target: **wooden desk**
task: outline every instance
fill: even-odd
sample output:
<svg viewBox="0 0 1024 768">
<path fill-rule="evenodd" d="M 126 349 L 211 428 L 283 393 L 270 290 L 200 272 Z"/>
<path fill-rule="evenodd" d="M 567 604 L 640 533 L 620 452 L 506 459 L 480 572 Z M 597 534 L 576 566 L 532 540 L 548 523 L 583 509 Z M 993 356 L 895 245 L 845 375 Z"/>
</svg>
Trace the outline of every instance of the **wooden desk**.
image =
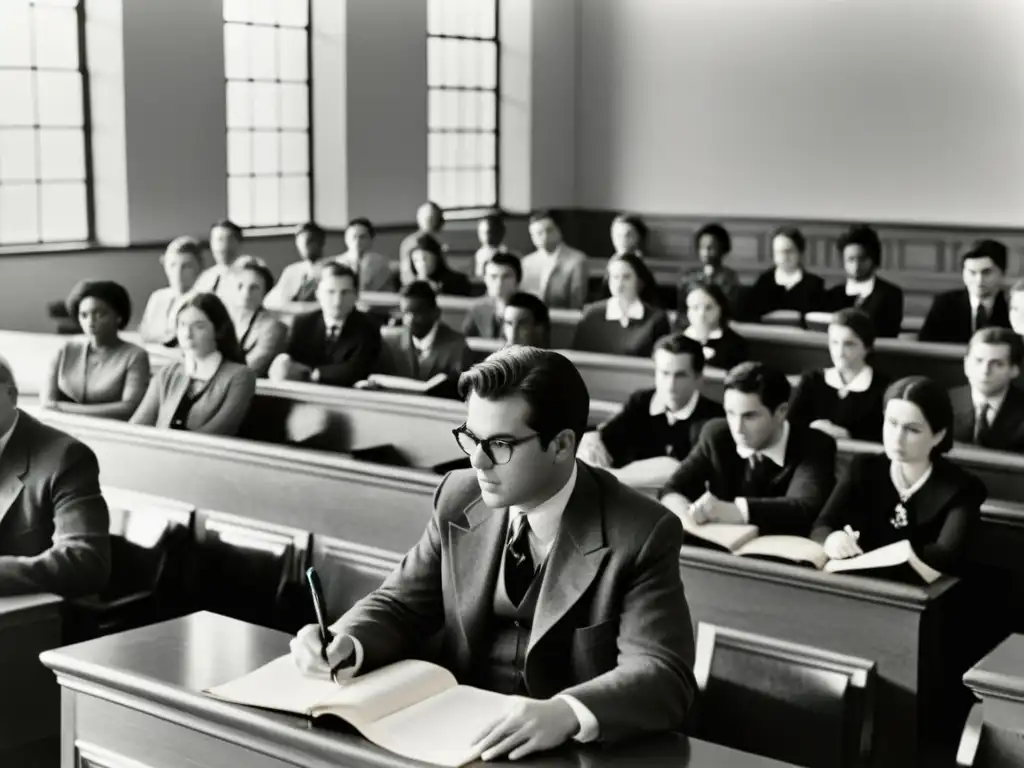
<svg viewBox="0 0 1024 768">
<path fill-rule="evenodd" d="M 900 767 L 923 764 L 923 759 L 937 754 L 952 757 L 955 736 L 967 708 L 959 676 L 1002 634 L 986 620 L 970 584 L 946 577 L 929 586 L 918 587 L 863 577 L 822 573 L 809 569 L 734 556 L 684 545 L 680 557 L 681 572 L 693 620 L 799 643 L 875 661 L 879 678 L 875 701 L 874 766 Z"/>
<path fill-rule="evenodd" d="M 33 766 L 52 756 L 56 738 L 59 708 L 58 690 L 51 676 L 38 660 L 39 653 L 59 646 L 61 642 L 60 598 L 50 593 L 0 598 L 0 766 Z"/>
<path fill-rule="evenodd" d="M 61 768 L 135 765 L 156 768 L 179 768 L 184 765 L 224 768 L 228 766 L 328 768 L 412 768 L 426 764 L 401 758 L 379 748 L 351 731 L 312 726 L 303 718 L 230 704 L 201 694 L 203 689 L 232 680 L 287 652 L 287 635 L 209 613 L 197 614 L 42 654 L 42 663 L 54 670 L 61 687 Z M 538 768 L 613 768 L 642 765 L 684 768 L 771 768 L 783 764 L 670 733 L 614 746 L 570 746 L 520 762 Z"/>
<path fill-rule="evenodd" d="M 958 766 L 977 766 L 981 768 L 1007 768 L 1024 765 L 1024 635 L 1012 635 L 1001 643 L 963 676 L 964 682 L 980 700 L 973 710 L 964 731 L 957 757 Z"/>
</svg>

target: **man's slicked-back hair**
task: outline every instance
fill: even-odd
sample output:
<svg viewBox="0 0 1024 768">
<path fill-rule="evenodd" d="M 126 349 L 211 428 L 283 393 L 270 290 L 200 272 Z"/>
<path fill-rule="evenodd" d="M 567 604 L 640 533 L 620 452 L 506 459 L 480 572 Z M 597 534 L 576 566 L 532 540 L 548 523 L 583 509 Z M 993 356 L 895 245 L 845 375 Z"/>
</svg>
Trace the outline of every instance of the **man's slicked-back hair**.
<svg viewBox="0 0 1024 768">
<path fill-rule="evenodd" d="M 505 252 L 500 252 L 493 255 L 486 264 L 493 264 L 497 266 L 503 266 L 512 270 L 515 276 L 517 285 L 522 282 L 522 267 L 520 258 L 516 254 Z"/>
<path fill-rule="evenodd" d="M 961 259 L 962 268 L 969 259 L 991 258 L 994 264 L 1003 272 L 1007 271 L 1008 257 L 1008 250 L 1005 244 L 999 241 L 991 239 L 982 239 L 974 242 L 969 250 L 964 253 Z"/>
<path fill-rule="evenodd" d="M 700 374 L 705 366 L 705 358 L 702 345 L 698 342 L 681 332 L 661 336 L 653 346 L 652 355 L 660 350 L 673 355 L 688 355 L 691 360 L 691 367 L 694 373 Z"/>
<path fill-rule="evenodd" d="M 429 283 L 421 280 L 416 280 L 402 287 L 400 291 L 400 296 L 410 300 L 420 300 L 427 303 L 432 308 L 437 308 L 437 300 L 436 293 Z"/>
<path fill-rule="evenodd" d="M 338 278 L 343 277 L 347 277 L 351 279 L 354 285 L 358 290 L 358 280 L 355 272 L 349 266 L 333 261 L 331 261 L 323 266 L 320 275 L 321 277 L 333 277 Z"/>
<path fill-rule="evenodd" d="M 541 447 L 545 449 L 554 437 L 566 429 L 572 431 L 577 447 L 588 425 L 590 405 L 589 392 L 577 368 L 564 356 L 556 352 L 532 347 L 516 345 L 500 349 L 460 375 L 458 387 L 460 396 L 467 399 L 472 392 L 483 399 L 496 400 L 517 395 L 523 397 L 530 409 L 526 424 L 539 435 Z"/>
<path fill-rule="evenodd" d="M 530 293 L 521 291 L 512 295 L 506 303 L 506 307 L 512 307 L 526 310 L 531 313 L 536 324 L 544 327 L 550 330 L 551 324 L 549 311 L 547 305 L 538 297 Z"/>
<path fill-rule="evenodd" d="M 968 346 L 968 355 L 973 344 L 1003 345 L 1007 346 L 1011 365 L 1021 366 L 1024 361 L 1024 339 L 1011 329 L 999 327 L 987 327 L 976 331 L 969 341 Z"/>
<path fill-rule="evenodd" d="M 747 394 L 757 394 L 764 406 L 773 413 L 783 404 L 789 401 L 791 393 L 791 386 L 785 375 L 777 369 L 759 362 L 743 362 L 732 368 L 727 374 L 724 381 L 724 391 L 734 390 Z"/>
<path fill-rule="evenodd" d="M 7 359 L 0 353 L 0 385 L 10 385 L 17 393 L 17 381 L 12 367 Z"/>
</svg>

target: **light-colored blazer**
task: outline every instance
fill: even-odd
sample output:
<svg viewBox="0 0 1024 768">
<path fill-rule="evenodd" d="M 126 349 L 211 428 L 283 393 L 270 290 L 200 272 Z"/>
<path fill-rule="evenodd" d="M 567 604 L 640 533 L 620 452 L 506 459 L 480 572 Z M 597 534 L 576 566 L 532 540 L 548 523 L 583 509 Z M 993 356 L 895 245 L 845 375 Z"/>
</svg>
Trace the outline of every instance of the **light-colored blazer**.
<svg viewBox="0 0 1024 768">
<path fill-rule="evenodd" d="M 150 377 L 149 357 L 146 349 L 122 340 L 99 365 L 88 368 L 89 344 L 87 337 L 68 341 L 53 360 L 41 400 L 45 403 L 68 401 L 83 405 L 107 406 L 96 410 L 95 416 L 128 420 L 141 402 L 148 386 Z"/>
<path fill-rule="evenodd" d="M 243 422 L 255 394 L 256 377 L 248 367 L 225 359 L 191 408 L 186 423 L 187 430 L 212 434 L 235 435 Z M 168 428 L 181 401 L 188 389 L 190 380 L 185 371 L 183 360 L 165 366 L 152 378 L 143 401 L 131 419 L 131 423 Z"/>
<path fill-rule="evenodd" d="M 288 338 L 288 331 L 286 325 L 261 308 L 254 316 L 247 327 L 235 326 L 237 336 L 246 358 L 246 364 L 258 378 L 266 378 L 269 367 L 276 356 L 286 350 Z"/>
<path fill-rule="evenodd" d="M 568 308 L 581 309 L 585 304 L 588 294 L 589 268 L 586 254 L 563 243 L 559 246 L 553 268 L 548 272 L 551 257 L 539 251 L 531 252 L 522 259 L 523 278 L 521 284 L 521 290 L 536 295 L 550 308 Z"/>
<path fill-rule="evenodd" d="M 184 300 L 188 294 L 178 296 L 170 286 L 158 289 L 151 294 L 148 300 L 138 327 L 142 340 L 147 343 L 164 344 L 176 340 L 176 312 L 180 302 Z"/>
<path fill-rule="evenodd" d="M 24 412 L 19 412 L 18 421 L 0 460 L 0 596 L 40 592 L 47 592 L 72 597 L 96 593 L 106 585 L 110 572 L 109 515 L 99 487 L 99 469 L 95 455 L 89 448 L 74 438 L 38 421 Z"/>
<path fill-rule="evenodd" d="M 393 289 L 394 282 L 389 259 L 378 253 L 370 251 L 363 254 L 357 263 L 352 254 L 347 252 L 331 257 L 331 260 L 349 267 L 355 271 L 358 277 L 360 291 L 389 291 Z"/>
<path fill-rule="evenodd" d="M 677 563 L 683 530 L 677 517 L 652 499 L 626 487 L 605 471 L 577 462 L 578 477 L 544 567 L 524 668 L 524 681 L 531 698 L 546 698 L 562 693 L 577 699 L 597 718 L 601 740 L 614 741 L 644 732 L 680 728 L 695 698 L 693 627 Z M 484 652 L 507 531 L 507 510 L 486 507 L 473 470 L 457 470 L 444 477 L 435 495 L 434 509 L 423 535 L 379 589 L 359 601 L 334 625 L 359 641 L 364 652 L 360 674 L 418 653 L 424 639 L 440 632 L 441 663 L 461 682 L 470 679 Z"/>
<path fill-rule="evenodd" d="M 314 301 L 317 281 L 316 276 L 316 266 L 304 261 L 290 263 L 284 268 L 278 281 L 264 298 L 264 305 L 268 308 L 275 308 L 292 301 Z"/>
<path fill-rule="evenodd" d="M 224 266 L 214 264 L 206 269 L 199 275 L 193 288 L 193 292 L 210 292 L 218 296 L 226 305 L 230 306 L 236 293 L 236 284 L 230 272 L 230 265 Z"/>
</svg>

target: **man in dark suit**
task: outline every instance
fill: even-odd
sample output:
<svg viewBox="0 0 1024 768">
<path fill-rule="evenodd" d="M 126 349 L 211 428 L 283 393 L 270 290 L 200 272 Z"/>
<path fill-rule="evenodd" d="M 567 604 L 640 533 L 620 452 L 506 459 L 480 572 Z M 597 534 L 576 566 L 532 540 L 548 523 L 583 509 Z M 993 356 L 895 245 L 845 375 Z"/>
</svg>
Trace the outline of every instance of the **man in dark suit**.
<svg viewBox="0 0 1024 768">
<path fill-rule="evenodd" d="M 994 240 L 980 240 L 962 256 L 962 269 L 965 288 L 940 294 L 934 299 L 918 337 L 923 341 L 955 343 L 967 343 L 976 331 L 989 327 L 1011 328 L 1007 301 L 1002 289 L 1008 258 L 1006 245 Z"/>
<path fill-rule="evenodd" d="M 881 243 L 877 234 L 871 227 L 864 225 L 854 225 L 837 240 L 836 246 L 842 258 L 847 279 L 844 283 L 828 289 L 823 295 L 823 311 L 837 312 L 845 308 L 856 307 L 872 318 L 877 336 L 895 338 L 900 334 L 903 317 L 904 298 L 903 291 L 895 285 L 877 276 L 881 261 Z"/>
<path fill-rule="evenodd" d="M 992 449 L 1024 453 L 1024 393 L 1012 384 L 1019 375 L 1024 355 L 1024 340 L 1011 330 L 1002 328 L 986 328 L 975 333 L 970 342 L 964 361 L 964 368 L 969 384 L 952 390 L 950 396 L 954 412 L 954 439 L 958 442 L 968 443 Z"/>
<path fill-rule="evenodd" d="M 654 363 L 655 387 L 634 392 L 619 412 L 596 430 L 586 433 L 581 442 L 579 458 L 595 466 L 620 468 L 633 462 L 661 456 L 668 456 L 677 460 L 685 459 L 697 441 L 701 430 L 707 421 L 724 416 L 722 406 L 700 394 L 705 360 L 701 344 L 681 333 L 664 336 L 655 343 L 652 358 Z"/>
<path fill-rule="evenodd" d="M 110 570 L 109 525 L 108 510 L 100 492 L 98 463 L 92 451 L 74 438 L 42 423 L 17 408 L 18 390 L 9 364 L 0 358 L 0 597 L 44 591 L 70 597 L 98 592 L 106 585 Z"/>
<path fill-rule="evenodd" d="M 334 625 L 337 635 L 322 660 L 317 626 L 306 626 L 291 642 L 293 660 L 306 673 L 345 675 L 366 672 L 417 653 L 425 640 L 439 633 L 442 662 L 462 683 L 521 697 L 508 715 L 481 732 L 477 743 L 484 759 L 507 755 L 513 759 L 569 741 L 620 740 L 640 733 L 680 728 L 691 706 L 695 693 L 693 631 L 677 561 L 683 533 L 678 520 L 660 505 L 625 487 L 607 473 L 575 461 L 576 447 L 588 421 L 589 396 L 581 375 L 563 355 L 534 348 L 511 347 L 498 351 L 463 375 L 459 389 L 468 396 L 466 424 L 454 431 L 460 446 L 471 458 L 472 469 L 448 473 L 436 491 L 433 511 L 422 538 L 380 588 L 359 602 Z"/>
<path fill-rule="evenodd" d="M 468 311 L 463 323 L 462 331 L 465 336 L 497 339 L 502 337 L 503 314 L 506 304 L 518 290 L 522 275 L 521 262 L 517 255 L 505 252 L 499 252 L 491 256 L 483 268 L 483 274 L 487 295 L 473 302 Z"/>
<path fill-rule="evenodd" d="M 398 328 L 386 328 L 382 333 L 382 352 L 376 367 L 378 372 L 426 382 L 438 374 L 445 374 L 447 381 L 431 390 L 431 394 L 456 398 L 458 377 L 472 365 L 472 354 L 463 335 L 454 330 L 441 320 L 441 314 L 433 288 L 426 281 L 415 281 L 402 288 L 400 302 L 400 309 L 403 325 Z"/>
<path fill-rule="evenodd" d="M 286 351 L 275 359 L 269 370 L 269 378 L 304 381 L 340 386 L 351 386 L 367 377 L 380 353 L 381 339 L 379 327 L 355 307 L 358 294 L 355 273 L 348 267 L 331 261 L 323 266 L 316 291 L 316 297 L 321 311 L 295 317 Z"/>
<path fill-rule="evenodd" d="M 750 362 L 733 367 L 725 379 L 724 407 L 727 418 L 707 422 L 696 446 L 663 488 L 660 501 L 679 516 L 691 515 L 695 523 L 713 522 L 748 523 L 759 527 L 761 535 L 780 534 L 807 536 L 835 484 L 836 443 L 833 438 L 817 430 L 792 425 L 786 420 L 791 387 L 783 374 L 763 364 Z"/>
</svg>

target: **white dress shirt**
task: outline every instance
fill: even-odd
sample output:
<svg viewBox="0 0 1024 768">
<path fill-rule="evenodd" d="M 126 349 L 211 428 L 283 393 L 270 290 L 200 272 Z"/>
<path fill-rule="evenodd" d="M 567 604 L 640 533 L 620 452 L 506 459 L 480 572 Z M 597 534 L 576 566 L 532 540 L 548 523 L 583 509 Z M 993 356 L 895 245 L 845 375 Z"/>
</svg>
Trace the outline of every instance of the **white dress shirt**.
<svg viewBox="0 0 1024 768">
<path fill-rule="evenodd" d="M 428 333 L 421 338 L 418 338 L 410 333 L 410 337 L 413 345 L 419 357 L 422 358 L 426 356 L 432 351 L 438 331 L 440 321 L 437 321 L 432 327 Z"/>
<path fill-rule="evenodd" d="M 2 455 L 8 444 L 20 418 L 20 411 L 16 411 L 15 418 L 6 432 L 2 435 L 0 435 L 0 459 Z"/>
<path fill-rule="evenodd" d="M 191 355 L 184 355 L 184 369 L 186 374 L 189 378 L 201 381 L 208 381 L 214 376 L 221 364 L 223 357 L 221 352 L 217 351 L 199 360 Z"/>
<path fill-rule="evenodd" d="M 824 370 L 824 380 L 827 385 L 837 391 L 840 399 L 844 399 L 850 392 L 861 393 L 869 389 L 873 381 L 873 367 L 865 365 L 848 383 L 844 383 L 837 368 L 833 367 Z"/>
<path fill-rule="evenodd" d="M 866 280 L 860 281 L 852 279 L 848 279 L 846 283 L 845 290 L 846 295 L 852 297 L 858 297 L 865 300 L 874 290 L 876 280 L 874 275 L 873 275 Z"/>
<path fill-rule="evenodd" d="M 606 321 L 612 321 L 617 322 L 624 328 L 628 327 L 630 320 L 640 321 L 644 319 L 645 309 L 642 301 L 635 299 L 628 304 L 624 309 L 621 304 L 617 299 L 612 298 L 607 301 L 605 317 Z"/>
<path fill-rule="evenodd" d="M 696 389 L 685 405 L 681 408 L 674 411 L 670 411 L 666 399 L 662 397 L 660 393 L 656 391 L 651 399 L 649 407 L 649 415 L 654 416 L 664 414 L 670 426 L 677 421 L 685 421 L 691 417 L 698 403 L 700 394 Z"/>
<path fill-rule="evenodd" d="M 774 442 L 760 451 L 755 451 L 747 447 L 737 444 L 736 449 L 739 456 L 745 460 L 749 460 L 753 456 L 758 455 L 765 459 L 770 460 L 781 469 L 785 464 L 785 460 L 790 434 L 790 425 L 788 421 L 784 423 L 780 434 Z M 747 499 L 742 497 L 737 497 L 734 501 L 743 518 L 744 522 L 749 522 L 749 510 Z"/>
<path fill-rule="evenodd" d="M 774 270 L 774 280 L 776 284 L 787 290 L 791 289 L 802 281 L 804 274 L 802 268 L 789 274 L 778 269 Z"/>
<path fill-rule="evenodd" d="M 558 258 L 562 250 L 562 244 L 559 244 L 553 252 L 548 252 L 540 249 L 536 252 L 542 257 L 543 264 L 540 285 L 540 293 L 541 297 L 545 297 L 547 292 L 547 287 L 551 276 L 557 266 Z"/>
</svg>

